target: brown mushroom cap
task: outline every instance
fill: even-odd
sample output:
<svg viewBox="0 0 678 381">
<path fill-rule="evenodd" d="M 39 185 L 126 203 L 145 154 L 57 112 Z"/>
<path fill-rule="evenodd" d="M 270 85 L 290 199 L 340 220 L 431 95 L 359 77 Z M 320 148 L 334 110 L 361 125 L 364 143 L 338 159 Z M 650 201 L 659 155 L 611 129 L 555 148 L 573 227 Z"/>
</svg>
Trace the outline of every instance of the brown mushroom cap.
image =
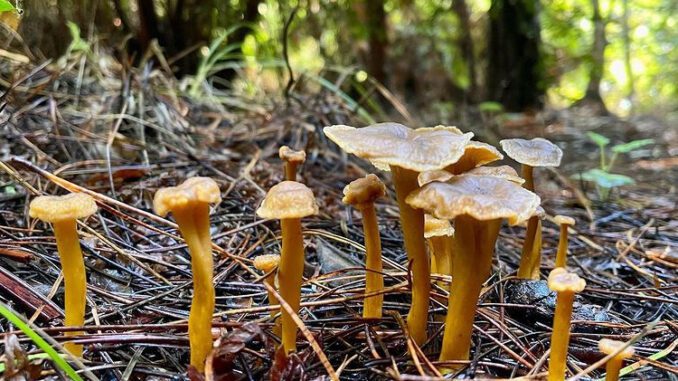
<svg viewBox="0 0 678 381">
<path fill-rule="evenodd" d="M 625 342 L 607 339 L 601 339 L 598 344 L 599 350 L 604 353 L 608 355 L 616 352 L 622 348 L 626 344 Z M 628 346 L 625 348 L 614 357 L 624 359 L 629 358 L 636 352 L 632 346 Z"/>
<path fill-rule="evenodd" d="M 264 255 L 260 255 L 254 258 L 253 263 L 254 267 L 258 270 L 267 273 L 271 271 L 278 266 L 280 260 L 280 256 L 275 254 L 266 254 Z"/>
<path fill-rule="evenodd" d="M 446 182 L 432 182 L 412 192 L 407 198 L 406 202 L 414 208 L 422 209 L 437 218 L 450 220 L 460 215 L 468 215 L 478 220 L 508 219 L 509 224 L 514 225 L 529 218 L 540 204 L 540 197 L 517 184 L 501 178 L 488 176 L 459 175 Z"/>
<path fill-rule="evenodd" d="M 342 125 L 329 126 L 323 129 L 325 135 L 347 152 L 368 160 L 380 170 L 389 170 L 391 165 L 419 172 L 443 168 L 458 161 L 464 153 L 464 148 L 472 137 L 472 133 L 461 134 L 456 127 L 437 126 L 412 129 L 398 123 L 381 123 L 359 128 Z"/>
<path fill-rule="evenodd" d="M 570 292 L 577 293 L 582 291 L 586 285 L 586 281 L 582 279 L 575 273 L 570 273 L 565 268 L 559 267 L 551 271 L 548 278 L 548 286 L 552 291 L 559 292 Z"/>
<path fill-rule="evenodd" d="M 375 174 L 368 174 L 367 176 L 353 181 L 346 186 L 343 191 L 344 196 L 342 200 L 343 203 L 353 205 L 360 210 L 365 205 L 371 204 L 377 199 L 385 195 L 385 187 L 382 181 Z"/>
<path fill-rule="evenodd" d="M 450 166 L 454 173 L 462 173 L 472 169 L 495 161 L 502 160 L 503 156 L 498 149 L 491 145 L 486 143 L 475 141 L 471 141 L 465 146 L 463 156 L 455 163 Z"/>
<path fill-rule="evenodd" d="M 219 186 L 213 179 L 206 177 L 193 177 L 186 180 L 178 186 L 174 187 L 161 188 L 155 194 L 153 202 L 154 209 L 157 214 L 161 216 L 165 216 L 170 212 L 179 208 L 185 207 L 194 203 L 202 203 L 215 204 L 221 202 L 221 196 Z"/>
<path fill-rule="evenodd" d="M 306 154 L 304 150 L 296 151 L 287 146 L 282 146 L 279 150 L 279 155 L 280 159 L 284 161 L 289 162 L 300 164 L 304 162 L 306 158 Z"/>
<path fill-rule="evenodd" d="M 562 215 L 556 215 L 553 220 L 555 224 L 559 225 L 563 225 L 574 226 L 575 224 L 575 219 L 571 217 Z"/>
<path fill-rule="evenodd" d="M 500 141 L 501 148 L 507 155 L 519 163 L 528 165 L 534 167 L 556 167 L 560 165 L 563 153 L 559 147 L 548 140 L 541 138 L 535 138 L 531 140 L 521 139 L 507 139 Z"/>
<path fill-rule="evenodd" d="M 438 170 L 426 171 L 419 173 L 417 178 L 419 186 L 423 186 L 431 182 L 437 181 L 440 182 L 445 182 L 451 179 L 455 175 L 445 170 L 440 169 Z"/>
<path fill-rule="evenodd" d="M 312 190 L 303 184 L 293 181 L 283 181 L 270 189 L 256 212 L 259 217 L 271 219 L 295 219 L 317 214 L 318 212 L 318 206 L 314 196 Z"/>
<path fill-rule="evenodd" d="M 454 236 L 454 229 L 451 224 L 449 220 L 441 219 L 436 218 L 430 215 L 426 214 L 425 217 L 425 232 L 424 237 L 428 238 L 440 236 Z"/>
<path fill-rule="evenodd" d="M 472 169 L 469 171 L 464 173 L 465 175 L 486 176 L 490 176 L 502 178 L 522 185 L 526 181 L 519 176 L 515 169 L 507 165 L 503 165 L 501 166 L 483 166 Z"/>
<path fill-rule="evenodd" d="M 29 213 L 30 217 L 39 219 L 43 221 L 52 223 L 57 222 L 88 217 L 96 212 L 98 208 L 93 198 L 85 193 L 71 193 L 63 196 L 41 196 L 37 197 L 30 202 Z"/>
</svg>

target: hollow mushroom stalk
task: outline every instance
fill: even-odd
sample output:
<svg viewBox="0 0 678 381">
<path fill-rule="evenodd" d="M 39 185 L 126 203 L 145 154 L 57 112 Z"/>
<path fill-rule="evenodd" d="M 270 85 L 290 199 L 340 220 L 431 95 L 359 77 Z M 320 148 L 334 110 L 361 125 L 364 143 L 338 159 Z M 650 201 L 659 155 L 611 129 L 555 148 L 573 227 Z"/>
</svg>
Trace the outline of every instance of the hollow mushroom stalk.
<svg viewBox="0 0 678 381">
<path fill-rule="evenodd" d="M 52 224 L 64 279 L 65 304 L 64 308 L 65 316 L 64 324 L 66 327 L 83 326 L 86 306 L 86 274 L 83 255 L 81 249 L 77 229 L 77 219 L 88 217 L 97 211 L 97 205 L 92 197 L 83 193 L 73 193 L 62 196 L 41 196 L 34 199 L 31 203 L 29 209 L 29 216 Z M 67 342 L 64 346 L 66 350 L 76 357 L 82 357 L 83 345 Z M 66 336 L 75 336 L 83 333 L 79 331 L 70 331 L 65 333 Z"/>
<path fill-rule="evenodd" d="M 384 282 L 382 272 L 382 252 L 380 235 L 374 202 L 385 195 L 385 186 L 375 174 L 369 174 L 364 177 L 356 180 L 347 185 L 343 191 L 344 196 L 342 200 L 345 204 L 351 205 L 361 212 L 363 216 L 363 227 L 366 251 L 366 261 L 365 290 L 366 294 L 382 291 L 384 287 Z M 382 318 L 383 293 L 366 297 L 364 301 L 363 318 Z"/>
<path fill-rule="evenodd" d="M 212 255 L 209 213 L 210 204 L 218 204 L 221 200 L 219 187 L 215 181 L 206 177 L 194 177 L 186 180 L 179 186 L 159 189 L 155 194 L 153 202 L 155 212 L 159 215 L 164 217 L 171 212 L 188 247 L 191 258 L 191 267 L 193 275 L 193 294 L 188 322 L 188 330 L 190 349 L 190 365 L 200 372 L 204 371 L 205 360 L 213 347 L 211 327 L 215 304 L 215 291 L 213 281 L 213 259 Z"/>
<path fill-rule="evenodd" d="M 263 281 L 269 285 L 275 290 L 277 289 L 275 282 L 276 275 L 275 271 L 279 265 L 280 260 L 280 256 L 275 254 L 267 254 L 263 255 L 260 255 L 254 258 L 253 264 L 256 269 L 264 273 L 265 276 Z M 269 304 L 278 304 L 277 300 L 271 291 L 267 291 Z M 270 314 L 272 318 L 277 314 L 277 310 L 271 310 Z"/>
<path fill-rule="evenodd" d="M 586 287 L 586 282 L 576 274 L 567 272 L 564 268 L 556 268 L 549 273 L 548 281 L 548 285 L 551 290 L 557 293 L 556 307 L 554 316 L 549 363 L 548 381 L 559 381 L 565 379 L 566 367 L 566 363 L 570 334 L 570 327 L 573 305 L 575 294 L 580 292 Z"/>
<path fill-rule="evenodd" d="M 571 217 L 560 215 L 556 215 L 554 218 L 554 222 L 559 225 L 560 230 L 558 247 L 555 262 L 555 267 L 566 267 L 566 259 L 568 247 L 568 228 L 575 225 L 575 220 Z"/>
<path fill-rule="evenodd" d="M 609 355 L 616 354 L 606 362 L 606 374 L 605 381 L 617 381 L 619 377 L 620 371 L 624 360 L 633 356 L 634 352 L 634 348 L 630 346 L 626 346 L 626 343 L 619 341 L 607 339 L 601 339 L 598 344 L 600 352 Z"/>
<path fill-rule="evenodd" d="M 256 213 L 259 217 L 263 218 L 280 220 L 282 236 L 282 245 L 278 270 L 278 283 L 280 295 L 294 311 L 299 311 L 304 264 L 304 251 L 301 218 L 317 214 L 318 208 L 312 191 L 303 184 L 292 181 L 283 181 L 270 189 Z M 282 330 L 281 339 L 285 353 L 296 352 L 297 327 L 291 316 L 283 308 L 281 318 Z"/>
<path fill-rule="evenodd" d="M 296 151 L 287 146 L 282 146 L 279 150 L 279 157 L 284 163 L 285 180 L 290 181 L 296 181 L 297 174 L 297 170 L 298 166 L 304 163 L 306 158 L 306 153 L 302 150 Z"/>
<path fill-rule="evenodd" d="M 502 220 L 506 219 L 512 225 L 518 224 L 533 214 L 540 202 L 539 197 L 515 183 L 498 177 L 489 176 L 459 175 L 452 178 L 447 182 L 432 182 L 415 191 L 406 200 L 414 208 L 421 209 L 437 218 L 450 220 L 454 220 L 454 252 L 452 268 L 452 276 L 453 280 L 449 297 L 440 361 L 461 360 L 469 360 L 473 322 L 476 308 L 482 285 L 489 276 L 495 246 Z"/>
<path fill-rule="evenodd" d="M 348 153 L 367 159 L 379 169 L 391 172 L 398 205 L 405 249 L 410 263 L 412 283 L 412 300 L 407 319 L 408 330 L 412 339 L 418 344 L 423 344 L 427 337 L 427 325 L 430 296 L 430 267 L 424 235 L 424 213 L 409 206 L 405 201 L 408 195 L 419 187 L 417 177 L 420 172 L 442 169 L 458 161 L 464 153 L 464 148 L 474 134 L 470 133 L 463 134 L 455 127 L 440 126 L 411 129 L 398 123 L 381 123 L 361 128 L 339 125 L 325 127 L 323 131 L 327 137 Z"/>
<path fill-rule="evenodd" d="M 546 139 L 540 138 L 535 138 L 531 140 L 521 139 L 506 139 L 499 142 L 503 150 L 510 157 L 521 164 L 522 177 L 526 180 L 522 186 L 531 191 L 535 191 L 533 171 L 535 167 L 556 167 L 560 165 L 563 153 L 559 147 Z M 522 279 L 539 279 L 539 269 L 541 262 L 541 252 L 542 232 L 540 219 L 535 215 L 529 219 L 517 276 Z"/>
</svg>

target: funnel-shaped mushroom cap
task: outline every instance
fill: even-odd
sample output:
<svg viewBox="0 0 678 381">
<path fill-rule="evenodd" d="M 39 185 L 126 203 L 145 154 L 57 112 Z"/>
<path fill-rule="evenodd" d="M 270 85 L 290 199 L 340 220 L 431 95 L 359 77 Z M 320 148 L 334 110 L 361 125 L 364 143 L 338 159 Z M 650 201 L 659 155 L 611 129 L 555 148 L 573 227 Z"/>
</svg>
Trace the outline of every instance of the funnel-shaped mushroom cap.
<svg viewBox="0 0 678 381">
<path fill-rule="evenodd" d="M 475 141 L 470 141 L 465 147 L 462 157 L 455 163 L 451 165 L 448 169 L 452 172 L 459 174 L 480 166 L 499 160 L 503 160 L 503 155 L 493 146 L 486 143 Z"/>
<path fill-rule="evenodd" d="M 562 215 L 556 215 L 554 218 L 554 222 L 558 225 L 563 225 L 574 226 L 575 224 L 575 219 L 571 217 Z"/>
<path fill-rule="evenodd" d="M 293 181 L 284 181 L 271 188 L 268 192 L 261 205 L 257 210 L 257 216 L 270 219 L 295 219 L 317 214 L 318 212 L 318 206 L 314 196 L 312 190 L 303 184 Z"/>
<path fill-rule="evenodd" d="M 30 203 L 29 212 L 30 217 L 39 219 L 43 221 L 51 223 L 88 217 L 97 211 L 97 205 L 92 197 L 83 193 L 72 193 L 62 196 L 40 196 L 36 198 Z"/>
<path fill-rule="evenodd" d="M 560 165 L 563 153 L 559 147 L 548 140 L 541 138 L 535 138 L 531 140 L 521 139 L 507 139 L 500 141 L 500 145 L 506 154 L 517 162 L 534 167 L 556 167 Z"/>
<path fill-rule="evenodd" d="M 473 135 L 472 133 L 461 134 L 456 127 L 437 126 L 412 129 L 398 123 L 380 123 L 374 125 L 358 128 L 342 125 L 329 126 L 323 129 L 325 135 L 347 152 L 368 160 L 379 169 L 388 171 L 390 166 L 395 166 L 419 172 L 443 168 L 458 161 L 464 153 L 464 148 L 468 143 Z"/>
<path fill-rule="evenodd" d="M 430 215 L 426 214 L 425 217 L 425 232 L 424 234 L 425 238 L 428 238 L 440 236 L 454 236 L 454 229 L 449 221 L 450 220 L 440 219 L 436 218 Z"/>
<path fill-rule="evenodd" d="M 484 176 L 489 176 L 502 178 L 522 185 L 526 181 L 520 177 L 516 171 L 511 167 L 507 165 L 500 166 L 483 166 L 475 168 L 463 174 L 467 175 Z"/>
<path fill-rule="evenodd" d="M 468 215 L 477 220 L 507 219 L 510 225 L 515 225 L 530 217 L 540 203 L 540 197 L 517 184 L 501 178 L 488 176 L 459 175 L 446 182 L 432 182 L 413 192 L 408 196 L 406 202 L 414 208 L 421 209 L 437 218 L 450 220 L 460 215 Z"/>
<path fill-rule="evenodd" d="M 552 291 L 559 292 L 571 292 L 576 293 L 581 292 L 585 288 L 586 284 L 585 280 L 580 278 L 576 273 L 571 273 L 561 266 L 551 271 L 548 278 L 548 286 Z"/>
<path fill-rule="evenodd" d="M 385 187 L 382 181 L 375 174 L 369 174 L 362 178 L 355 180 L 347 185 L 343 190 L 344 196 L 342 200 L 343 203 L 353 205 L 359 209 L 364 205 L 371 204 L 377 199 L 385 195 Z"/>
<path fill-rule="evenodd" d="M 164 216 L 176 209 L 186 207 L 196 203 L 201 203 L 214 204 L 222 201 L 218 184 L 213 179 L 206 177 L 193 177 L 186 180 L 178 186 L 174 187 L 161 188 L 155 194 L 153 202 L 155 212 L 160 216 Z"/>
<path fill-rule="evenodd" d="M 260 255 L 254 258 L 253 263 L 255 268 L 260 271 L 267 273 L 271 271 L 278 266 L 280 260 L 280 256 L 275 254 L 268 254 L 264 255 Z"/>
<path fill-rule="evenodd" d="M 616 352 L 623 348 L 626 344 L 625 342 L 607 339 L 601 339 L 598 344 L 600 351 L 608 355 Z M 614 357 L 623 359 L 630 358 L 635 352 L 634 348 L 630 346 L 626 347 Z"/>
<path fill-rule="evenodd" d="M 448 171 L 440 169 L 440 170 L 425 171 L 418 174 L 418 178 L 417 178 L 419 186 L 423 186 L 429 183 L 436 181 L 441 182 L 445 182 L 451 179 L 454 175 Z"/>
<path fill-rule="evenodd" d="M 304 150 L 296 151 L 287 146 L 282 146 L 279 150 L 279 156 L 281 160 L 288 162 L 296 163 L 300 164 L 304 162 L 306 158 L 306 154 Z"/>
</svg>

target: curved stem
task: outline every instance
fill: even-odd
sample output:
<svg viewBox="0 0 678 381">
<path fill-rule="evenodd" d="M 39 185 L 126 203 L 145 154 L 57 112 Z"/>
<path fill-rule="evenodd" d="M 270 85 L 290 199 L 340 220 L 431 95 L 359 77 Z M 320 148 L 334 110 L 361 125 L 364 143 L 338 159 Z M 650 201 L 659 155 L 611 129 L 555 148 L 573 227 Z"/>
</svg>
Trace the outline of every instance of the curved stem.
<svg viewBox="0 0 678 381">
<path fill-rule="evenodd" d="M 533 216 L 528 221 L 528 225 L 522 250 L 520 263 L 517 275 L 518 279 L 529 279 L 538 280 L 541 260 L 542 235 L 541 232 L 542 228 L 541 221 L 537 216 Z"/>
<path fill-rule="evenodd" d="M 298 312 L 300 306 L 301 288 L 304 265 L 304 254 L 303 239 L 300 219 L 281 219 L 282 243 L 281 258 L 278 272 L 279 292 L 282 297 L 290 306 L 293 310 Z M 281 317 L 282 329 L 282 343 L 285 353 L 296 352 L 296 347 L 297 327 L 290 315 L 283 308 Z"/>
<path fill-rule="evenodd" d="M 64 325 L 68 327 L 71 326 L 83 326 L 86 306 L 86 275 L 83 255 L 81 249 L 76 226 L 76 219 L 52 223 L 64 278 L 65 300 L 65 316 Z M 71 342 L 67 342 L 63 347 L 76 357 L 82 357 L 83 346 L 79 344 L 75 344 Z M 75 336 L 83 333 L 80 331 L 71 331 L 64 334 L 67 336 Z"/>
<path fill-rule="evenodd" d="M 366 281 L 365 292 L 369 293 L 383 290 L 384 282 L 382 272 L 381 244 L 376 212 L 374 207 L 371 203 L 369 206 L 364 207 L 361 211 L 363 215 L 363 226 L 365 238 L 366 254 Z M 365 298 L 364 303 L 363 318 L 382 318 L 383 293 Z"/>
<path fill-rule="evenodd" d="M 560 232 L 558 248 L 555 263 L 555 267 L 566 267 L 566 260 L 568 245 L 568 226 L 563 224 L 560 227 Z"/>
<path fill-rule="evenodd" d="M 551 348 L 549 362 L 549 368 L 548 381 L 557 381 L 565 379 L 566 365 L 566 361 L 568 349 L 570 333 L 570 326 L 574 297 L 574 293 L 570 292 L 558 292 L 551 339 Z"/>
<path fill-rule="evenodd" d="M 412 268 L 412 298 L 411 307 L 407 319 L 409 333 L 415 342 L 420 345 L 426 341 L 427 335 L 427 324 L 430 294 L 430 265 L 426 249 L 424 234 L 424 215 L 422 211 L 411 208 L 405 201 L 406 197 L 413 191 L 418 188 L 417 172 L 394 166 L 391 166 L 393 181 L 400 212 L 400 219 L 405 249 Z"/>
<path fill-rule="evenodd" d="M 606 368 L 606 374 L 605 381 L 616 381 L 618 380 L 623 361 L 621 358 L 615 357 L 607 361 Z"/>
</svg>

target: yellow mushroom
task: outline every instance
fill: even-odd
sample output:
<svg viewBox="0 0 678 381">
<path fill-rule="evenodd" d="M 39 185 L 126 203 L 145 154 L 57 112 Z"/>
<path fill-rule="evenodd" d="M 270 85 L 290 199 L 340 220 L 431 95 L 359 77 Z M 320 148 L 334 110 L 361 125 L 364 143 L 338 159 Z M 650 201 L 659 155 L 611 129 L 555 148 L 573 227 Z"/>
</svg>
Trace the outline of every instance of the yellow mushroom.
<svg viewBox="0 0 678 381">
<path fill-rule="evenodd" d="M 586 287 L 586 282 L 576 274 L 567 272 L 564 268 L 556 268 L 549 273 L 548 282 L 548 287 L 553 291 L 557 293 L 556 307 L 554 316 L 549 363 L 549 368 L 548 381 L 557 381 L 565 379 L 566 363 L 570 334 L 570 327 L 572 311 L 575 294 L 580 292 Z"/>
<path fill-rule="evenodd" d="M 400 219 L 405 249 L 412 270 L 412 298 L 411 307 L 407 318 L 408 330 L 413 340 L 418 344 L 423 344 L 427 337 L 427 325 L 430 296 L 430 268 L 424 235 L 424 213 L 409 206 L 405 201 L 406 197 L 419 187 L 417 177 L 420 172 L 442 169 L 456 162 L 462 157 L 465 147 L 474 134 L 470 133 L 462 134 L 456 127 L 436 126 L 438 127 L 411 129 L 398 123 L 381 123 L 361 128 L 340 125 L 325 127 L 323 133 L 345 151 L 368 160 L 376 167 L 381 170 L 391 171 L 397 200 L 400 211 Z"/>
<path fill-rule="evenodd" d="M 171 212 L 178 225 L 179 230 L 187 245 L 190 253 L 194 287 L 192 300 L 188 323 L 188 329 L 190 348 L 190 363 L 198 372 L 203 372 L 206 358 L 213 346 L 211 328 L 215 302 L 215 291 L 213 281 L 213 260 L 211 246 L 211 239 L 209 213 L 209 205 L 219 203 L 221 199 L 219 187 L 214 180 L 204 177 L 194 177 L 188 179 L 178 186 L 159 189 L 155 194 L 153 202 L 155 212 L 162 217 Z"/>
<path fill-rule="evenodd" d="M 560 215 L 556 215 L 554 218 L 554 222 L 559 225 L 560 231 L 559 242 L 555 262 L 555 267 L 566 267 L 566 259 L 568 247 L 568 226 L 575 226 L 575 220 L 571 217 Z"/>
<path fill-rule="evenodd" d="M 625 347 L 626 343 L 608 339 L 601 339 L 598 344 L 600 352 L 609 355 L 616 354 L 610 359 L 609 359 L 606 365 L 606 381 L 618 381 L 620 371 L 624 360 L 633 356 L 635 352 L 633 347 L 629 346 Z"/>
<path fill-rule="evenodd" d="M 279 265 L 280 260 L 280 256 L 275 254 L 267 254 L 265 255 L 260 255 L 254 258 L 253 264 L 256 269 L 263 272 L 265 276 L 263 281 L 269 285 L 274 289 L 277 289 L 275 284 L 275 280 L 276 276 L 275 271 Z M 269 304 L 278 304 L 277 300 L 271 291 L 267 291 L 268 293 Z M 278 312 L 276 310 L 271 310 L 271 318 Z"/>
<path fill-rule="evenodd" d="M 304 260 L 304 249 L 301 222 L 301 218 L 317 214 L 318 208 L 312 191 L 303 184 L 291 181 L 283 181 L 270 189 L 257 211 L 257 215 L 262 218 L 281 220 L 282 242 L 281 256 L 278 271 L 278 283 L 280 295 L 294 311 L 298 311 L 300 307 L 301 287 L 303 278 Z M 282 330 L 282 343 L 285 353 L 296 351 L 297 327 L 292 318 L 284 309 L 281 316 Z"/>
<path fill-rule="evenodd" d="M 72 193 L 62 196 L 41 196 L 34 199 L 31 203 L 29 209 L 29 216 L 52 224 L 64 278 L 65 300 L 65 318 L 64 325 L 68 327 L 84 325 L 84 319 L 86 304 L 86 276 L 84 260 L 79 241 L 77 230 L 77 219 L 88 217 L 97 211 L 97 205 L 92 197 L 83 193 Z M 82 357 L 82 345 L 66 342 L 65 349 L 75 356 Z M 78 331 L 65 332 L 67 337 L 83 333 Z"/>
<path fill-rule="evenodd" d="M 285 163 L 284 168 L 285 176 L 285 180 L 290 181 L 296 181 L 297 174 L 297 170 L 298 166 L 304 163 L 306 158 L 306 154 L 304 150 L 296 151 L 287 146 L 282 146 L 279 150 L 279 156 L 281 160 Z"/>
<path fill-rule="evenodd" d="M 372 173 L 363 178 L 357 179 L 346 186 L 343 191 L 344 196 L 342 201 L 346 204 L 352 205 L 362 213 L 366 252 L 366 283 L 365 290 L 366 294 L 383 290 L 384 284 L 382 272 L 381 241 L 374 202 L 385 195 L 385 186 L 377 176 Z M 365 297 L 363 313 L 364 318 L 382 318 L 383 293 L 373 296 Z"/>
</svg>

